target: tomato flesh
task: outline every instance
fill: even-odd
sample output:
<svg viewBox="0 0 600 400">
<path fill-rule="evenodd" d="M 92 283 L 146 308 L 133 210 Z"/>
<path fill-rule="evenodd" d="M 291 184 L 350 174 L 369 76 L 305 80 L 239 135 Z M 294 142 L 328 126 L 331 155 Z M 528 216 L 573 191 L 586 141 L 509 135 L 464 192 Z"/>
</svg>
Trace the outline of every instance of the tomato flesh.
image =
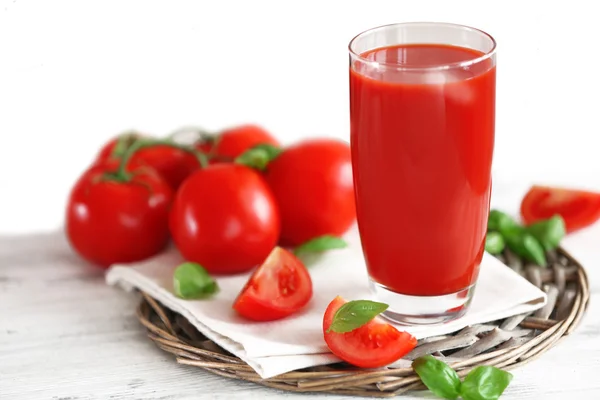
<svg viewBox="0 0 600 400">
<path fill-rule="evenodd" d="M 416 338 L 406 332 L 399 331 L 394 327 L 377 317 L 366 324 L 350 332 L 345 333 L 327 332 L 337 311 L 347 301 L 338 295 L 329 305 L 324 315 L 323 326 L 324 339 L 332 353 L 350 364 L 364 368 L 373 368 L 385 366 L 391 364 L 410 352 L 417 344 Z"/>
<path fill-rule="evenodd" d="M 312 296 L 312 281 L 309 273 L 303 263 L 288 251 L 280 247 L 275 247 L 262 265 L 255 271 L 234 303 L 233 308 L 241 315 L 248 319 L 256 321 L 271 321 L 283 318 L 293 314 L 305 306 L 310 300 Z"/>
<path fill-rule="evenodd" d="M 567 232 L 572 232 L 590 225 L 600 219 L 600 193 L 553 187 L 533 186 L 524 197 L 521 204 L 521 214 L 523 219 L 526 224 L 531 224 L 541 220 L 546 219 L 558 214 L 564 219 Z"/>
</svg>

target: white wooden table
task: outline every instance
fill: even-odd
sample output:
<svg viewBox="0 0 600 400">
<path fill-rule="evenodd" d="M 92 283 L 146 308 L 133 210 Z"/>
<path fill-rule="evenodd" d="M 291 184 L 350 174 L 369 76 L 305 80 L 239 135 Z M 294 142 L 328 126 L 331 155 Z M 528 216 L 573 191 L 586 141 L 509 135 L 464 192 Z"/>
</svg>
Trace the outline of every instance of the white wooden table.
<svg viewBox="0 0 600 400">
<path fill-rule="evenodd" d="M 178 365 L 172 356 L 162 351 L 150 342 L 134 314 L 138 299 L 136 295 L 123 292 L 105 285 L 102 273 L 80 262 L 69 248 L 62 234 L 58 232 L 31 236 L 0 237 L 0 399 L 43 399 L 66 400 L 109 399 L 187 400 L 204 398 L 208 399 L 277 398 L 335 399 L 343 397 L 331 396 L 290 394 L 239 381 L 222 378 L 196 368 Z M 535 362 L 514 371 L 515 377 L 503 399 L 600 399 L 600 305 L 600 266 L 588 266 L 593 294 L 588 313 L 575 333 Z M 404 398 L 433 398 L 423 392 Z"/>
</svg>

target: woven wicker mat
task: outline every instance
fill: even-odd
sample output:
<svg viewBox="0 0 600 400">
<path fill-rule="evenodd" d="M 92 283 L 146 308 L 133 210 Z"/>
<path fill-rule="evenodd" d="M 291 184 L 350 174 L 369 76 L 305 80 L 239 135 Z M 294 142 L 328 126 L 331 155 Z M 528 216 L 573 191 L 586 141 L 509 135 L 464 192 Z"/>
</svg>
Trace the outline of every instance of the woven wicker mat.
<svg viewBox="0 0 600 400">
<path fill-rule="evenodd" d="M 589 299 L 589 286 L 586 274 L 581 265 L 562 248 L 547 254 L 550 266 L 546 268 L 526 264 L 513 253 L 506 251 L 496 257 L 547 293 L 548 301 L 544 307 L 534 312 L 488 323 L 469 326 L 454 334 L 422 339 L 407 358 L 411 359 L 427 354 L 443 357 L 462 377 L 479 364 L 492 365 L 505 369 L 510 369 L 534 360 L 559 342 L 576 328 L 587 307 Z M 164 307 L 143 292 L 142 300 L 136 313 L 140 321 L 147 329 L 149 337 L 162 349 L 175 355 L 178 363 L 199 367 L 221 376 L 249 381 L 277 389 L 298 392 L 319 392 L 372 397 L 392 397 L 410 390 L 424 389 L 419 379 L 410 368 L 390 368 L 375 370 L 361 370 L 344 363 L 309 368 L 287 373 L 268 379 L 262 379 L 252 368 L 199 333 L 186 319 Z"/>
</svg>

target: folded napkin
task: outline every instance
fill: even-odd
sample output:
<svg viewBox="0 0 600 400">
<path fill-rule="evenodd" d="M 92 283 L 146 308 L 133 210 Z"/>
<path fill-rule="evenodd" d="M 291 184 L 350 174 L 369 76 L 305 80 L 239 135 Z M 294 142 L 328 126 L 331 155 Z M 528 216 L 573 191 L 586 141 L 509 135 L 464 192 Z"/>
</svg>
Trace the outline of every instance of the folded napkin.
<svg viewBox="0 0 600 400">
<path fill-rule="evenodd" d="M 250 273 L 232 276 L 216 276 L 220 289 L 219 293 L 210 300 L 181 300 L 173 294 L 172 279 L 174 270 L 183 260 L 176 250 L 172 248 L 157 257 L 138 263 L 111 267 L 106 277 L 108 284 L 117 284 L 126 289 L 139 288 L 172 310 L 181 314 L 203 334 L 248 363 L 264 378 L 270 377 L 296 369 L 339 361 L 328 349 L 323 339 L 322 328 L 322 317 L 329 302 L 339 294 L 348 300 L 372 298 L 368 288 L 367 275 L 357 230 L 353 228 L 346 236 L 349 246 L 343 249 L 326 252 L 311 263 L 310 270 L 313 283 L 314 295 L 308 306 L 298 314 L 279 321 L 262 323 L 248 321 L 238 316 L 232 308 L 232 304 L 249 277 Z M 398 326 L 398 330 L 406 330 L 418 338 L 430 337 L 457 331 L 469 325 L 487 322 L 534 310 L 543 306 L 546 300 L 544 293 L 490 255 L 486 254 L 483 260 L 475 294 L 469 311 L 460 319 L 444 324 L 432 326 Z"/>
</svg>

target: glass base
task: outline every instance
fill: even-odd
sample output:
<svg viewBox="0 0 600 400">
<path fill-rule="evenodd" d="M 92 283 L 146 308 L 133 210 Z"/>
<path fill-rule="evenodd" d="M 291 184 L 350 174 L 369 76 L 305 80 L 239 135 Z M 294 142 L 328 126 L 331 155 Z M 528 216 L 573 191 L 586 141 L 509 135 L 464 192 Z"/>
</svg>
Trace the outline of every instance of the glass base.
<svg viewBox="0 0 600 400">
<path fill-rule="evenodd" d="M 382 314 L 382 316 L 398 324 L 411 325 L 431 325 L 444 323 L 458 318 L 465 314 L 472 299 L 475 287 L 475 284 L 464 289 L 454 293 L 440 296 L 420 296 L 406 295 L 394 292 L 374 281 L 370 279 L 370 288 L 376 300 L 388 304 L 389 308 Z"/>
</svg>

